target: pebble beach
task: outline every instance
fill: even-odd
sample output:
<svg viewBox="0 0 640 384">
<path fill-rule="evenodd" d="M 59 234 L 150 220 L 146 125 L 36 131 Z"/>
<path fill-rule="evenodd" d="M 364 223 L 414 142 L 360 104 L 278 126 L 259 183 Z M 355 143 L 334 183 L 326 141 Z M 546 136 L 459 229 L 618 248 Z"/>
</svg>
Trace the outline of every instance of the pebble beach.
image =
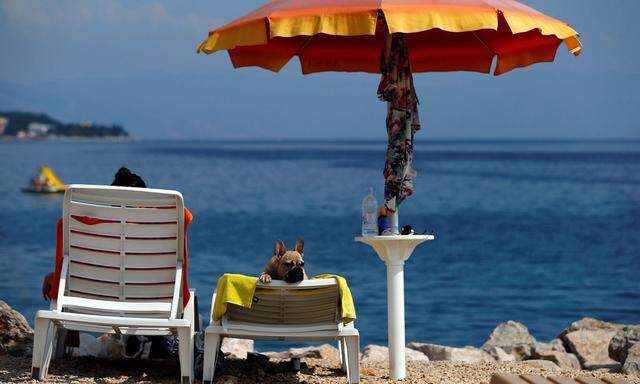
<svg viewBox="0 0 640 384">
<path fill-rule="evenodd" d="M 558 334 L 558 338 L 545 342 L 535 339 L 524 324 L 512 321 L 499 324 L 481 347 L 467 346 L 463 348 L 411 341 L 406 347 L 407 373 L 404 383 L 423 383 L 488 384 L 494 374 L 503 374 L 602 378 L 614 383 L 640 384 L 640 326 L 611 323 L 591 318 L 584 318 L 572 323 Z M 345 383 L 347 378 L 341 367 L 338 348 L 330 344 L 326 344 L 272 351 L 256 351 L 254 340 L 224 338 L 216 367 L 215 382 L 223 384 L 256 383 Z M 51 383 L 172 383 L 179 379 L 180 370 L 177 358 L 156 359 L 124 357 L 125 339 L 114 335 L 104 335 L 95 339 L 88 335 L 80 340 L 80 347 L 69 347 L 51 362 L 47 379 Z M 23 316 L 0 300 L 0 383 L 32 383 L 31 374 L 33 331 Z M 359 347 L 360 375 L 361 383 L 382 383 L 395 382 L 389 378 L 389 351 L 386 346 L 371 344 Z M 202 332 L 196 335 L 195 379 L 202 378 Z M 109 354 L 80 354 L 87 338 L 108 348 L 103 349 Z M 300 358 L 299 370 L 293 371 L 292 358 Z"/>
<path fill-rule="evenodd" d="M 576 370 L 550 370 L 522 362 L 488 363 L 465 363 L 445 361 L 423 362 L 414 361 L 407 364 L 407 378 L 403 383 L 430 384 L 488 384 L 493 373 L 533 374 L 572 377 L 615 377 L 624 379 L 633 384 L 640 384 L 640 377 L 596 371 L 589 372 Z M 98 383 L 105 384 L 128 383 L 175 383 L 178 378 L 178 363 L 171 361 L 112 361 L 87 358 L 77 358 L 52 364 L 47 383 Z M 336 359 L 303 359 L 309 367 L 298 373 L 267 374 L 263 371 L 248 369 L 245 359 L 229 359 L 223 371 L 216 379 L 216 383 L 225 384 L 274 383 L 346 384 L 346 377 L 340 370 Z M 17 383 L 37 383 L 30 379 L 30 358 L 0 357 L 0 382 Z M 387 361 L 365 363 L 361 364 L 361 383 L 385 383 L 396 382 L 388 379 Z"/>
</svg>

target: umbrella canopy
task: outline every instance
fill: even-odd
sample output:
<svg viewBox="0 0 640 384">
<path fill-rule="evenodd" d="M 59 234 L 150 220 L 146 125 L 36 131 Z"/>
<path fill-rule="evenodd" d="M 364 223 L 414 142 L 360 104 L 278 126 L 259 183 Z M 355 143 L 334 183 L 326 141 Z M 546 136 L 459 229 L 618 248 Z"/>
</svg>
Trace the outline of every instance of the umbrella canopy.
<svg viewBox="0 0 640 384">
<path fill-rule="evenodd" d="M 388 145 L 384 171 L 385 183 L 385 206 L 394 213 L 400 203 L 413 192 L 412 179 L 417 173 L 411 167 L 414 134 L 420 129 L 417 104 L 418 100 L 413 84 L 412 72 L 470 71 L 489 73 L 496 58 L 495 76 L 536 63 L 553 61 L 559 45 L 564 42 L 570 52 L 579 55 L 581 48 L 578 33 L 566 24 L 512 0 L 274 0 L 244 17 L 209 32 L 208 38 L 197 47 L 197 52 L 212 53 L 227 49 L 234 67 L 256 66 L 277 72 L 285 66 L 293 56 L 298 56 L 304 74 L 329 71 L 382 73 L 382 77 L 378 92 L 379 97 L 388 103 L 387 123 Z"/>
<path fill-rule="evenodd" d="M 489 73 L 495 56 L 497 60 L 494 74 L 498 75 L 536 63 L 554 61 L 557 46 L 564 41 L 571 53 L 578 54 L 581 48 L 578 33 L 565 23 L 511 0 L 275 0 L 241 18 L 210 32 L 208 38 L 198 46 L 197 51 L 209 53 L 227 49 L 234 67 L 256 66 L 278 72 L 294 55 L 299 57 L 303 73 L 334 71 L 380 73 L 379 58 L 386 41 L 386 35 L 392 33 L 405 33 L 412 72 L 451 71 L 469 71 Z M 376 23 L 383 18 L 385 23 Z"/>
</svg>

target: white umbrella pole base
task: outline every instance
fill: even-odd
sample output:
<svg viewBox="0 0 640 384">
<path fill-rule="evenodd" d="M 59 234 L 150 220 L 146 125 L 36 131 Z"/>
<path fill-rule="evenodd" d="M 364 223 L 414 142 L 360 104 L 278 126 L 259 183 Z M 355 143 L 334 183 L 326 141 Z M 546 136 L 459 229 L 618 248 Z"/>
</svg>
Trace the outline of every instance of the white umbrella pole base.
<svg viewBox="0 0 640 384">
<path fill-rule="evenodd" d="M 411 255 L 417 245 L 423 242 L 434 240 L 434 235 L 401 235 L 399 236 L 388 236 L 356 237 L 355 240 L 369 245 L 375 250 L 379 257 L 387 265 L 387 299 L 388 333 L 389 361 L 390 378 L 394 380 L 401 380 L 406 377 L 404 303 L 404 263 Z"/>
<path fill-rule="evenodd" d="M 387 310 L 388 320 L 389 371 L 391 379 L 398 380 L 406 378 L 406 366 L 404 349 L 405 345 L 404 298 L 404 262 L 396 264 L 387 263 L 387 300 L 388 306 Z"/>
</svg>

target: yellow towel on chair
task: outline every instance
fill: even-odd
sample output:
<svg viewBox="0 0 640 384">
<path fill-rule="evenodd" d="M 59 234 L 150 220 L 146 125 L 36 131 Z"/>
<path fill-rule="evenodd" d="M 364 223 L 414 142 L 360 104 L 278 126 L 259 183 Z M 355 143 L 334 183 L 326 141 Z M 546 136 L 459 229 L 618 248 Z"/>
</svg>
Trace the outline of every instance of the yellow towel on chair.
<svg viewBox="0 0 640 384">
<path fill-rule="evenodd" d="M 227 304 L 235 304 L 247 308 L 251 308 L 252 301 L 257 284 L 258 278 L 237 274 L 225 274 L 217 281 L 216 295 L 212 317 L 213 321 L 219 321 L 227 311 Z"/>
<path fill-rule="evenodd" d="M 341 303 L 341 316 L 345 325 L 352 322 L 356 319 L 356 313 L 354 304 L 352 296 L 348 285 L 345 278 L 341 276 L 337 275 L 329 274 L 322 274 L 314 277 L 314 279 L 333 278 L 337 280 L 339 287 L 339 291 Z"/>
<path fill-rule="evenodd" d="M 225 274 L 217 281 L 216 296 L 212 316 L 213 321 L 218 321 L 223 317 L 227 310 L 227 304 L 235 304 L 247 308 L 251 308 L 254 295 L 256 292 L 258 278 L 237 274 Z M 355 308 L 350 290 L 346 281 L 343 277 L 336 275 L 324 274 L 313 277 L 314 279 L 335 278 L 338 282 L 340 298 L 340 303 L 341 315 L 344 324 L 348 324 L 356 319 Z"/>
</svg>

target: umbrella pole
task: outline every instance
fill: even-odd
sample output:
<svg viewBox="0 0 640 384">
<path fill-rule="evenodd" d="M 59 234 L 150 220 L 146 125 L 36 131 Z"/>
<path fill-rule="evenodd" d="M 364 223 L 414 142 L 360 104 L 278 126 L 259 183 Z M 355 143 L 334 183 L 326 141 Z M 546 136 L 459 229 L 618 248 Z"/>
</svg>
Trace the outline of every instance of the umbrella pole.
<svg viewBox="0 0 640 384">
<path fill-rule="evenodd" d="M 390 226 L 393 235 L 397 235 L 400 234 L 399 227 L 398 208 L 396 208 L 395 212 L 391 215 L 390 222 Z"/>
<path fill-rule="evenodd" d="M 404 260 L 411 254 L 404 249 L 392 246 L 393 250 L 391 253 L 397 253 L 397 255 L 390 255 L 389 259 L 386 263 L 387 271 L 387 302 L 388 334 L 389 362 L 390 378 L 393 380 L 403 380 L 406 376 L 405 345 L 405 319 L 404 296 Z M 403 249 L 406 254 L 402 254 Z"/>
</svg>

